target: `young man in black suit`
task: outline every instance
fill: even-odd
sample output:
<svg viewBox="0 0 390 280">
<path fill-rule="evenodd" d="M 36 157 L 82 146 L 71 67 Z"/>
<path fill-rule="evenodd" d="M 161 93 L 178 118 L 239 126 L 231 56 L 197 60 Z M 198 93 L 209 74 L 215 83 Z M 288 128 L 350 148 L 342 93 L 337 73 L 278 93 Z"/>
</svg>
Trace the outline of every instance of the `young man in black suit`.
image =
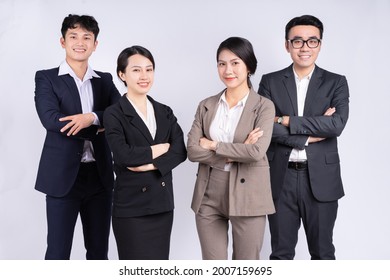
<svg viewBox="0 0 390 280">
<path fill-rule="evenodd" d="M 35 78 L 35 104 L 38 115 L 46 131 L 46 136 L 39 165 L 35 188 L 46 194 L 47 223 L 48 227 L 47 244 L 45 259 L 70 259 L 75 224 L 80 213 L 82 223 L 87 259 L 107 259 L 111 212 L 113 181 L 112 160 L 110 151 L 104 135 L 103 118 L 104 110 L 119 99 L 120 95 L 113 82 L 111 74 L 95 71 L 91 67 L 88 62 L 98 43 L 97 38 L 99 31 L 98 23 L 93 17 L 84 15 L 70 15 L 63 20 L 62 29 L 61 46 L 65 49 L 66 57 L 59 67 L 47 70 L 37 71 Z"/>
<path fill-rule="evenodd" d="M 337 145 L 337 137 L 341 135 L 347 121 L 349 112 L 349 93 L 346 77 L 329 72 L 314 65 L 322 46 L 323 24 L 318 18 L 308 15 L 294 18 L 286 25 L 285 36 L 285 48 L 291 56 L 293 63 L 285 69 L 272 73 L 264 75 L 260 83 L 259 94 L 271 99 L 274 103 L 276 111 L 272 141 L 267 153 L 270 164 L 272 193 L 277 213 L 269 216 L 272 252 L 269 259 L 293 259 L 295 255 L 295 249 L 298 239 L 298 231 L 302 221 L 305 231 L 311 259 L 335 259 L 335 248 L 333 244 L 333 230 L 337 215 L 338 201 L 344 194 L 340 169 L 340 163 Z"/>
</svg>

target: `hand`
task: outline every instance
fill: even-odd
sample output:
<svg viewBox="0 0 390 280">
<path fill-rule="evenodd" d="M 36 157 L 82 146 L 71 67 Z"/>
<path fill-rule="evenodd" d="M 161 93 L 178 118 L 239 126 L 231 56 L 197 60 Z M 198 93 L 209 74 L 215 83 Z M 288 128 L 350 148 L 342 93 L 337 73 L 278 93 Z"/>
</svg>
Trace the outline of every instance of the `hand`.
<svg viewBox="0 0 390 280">
<path fill-rule="evenodd" d="M 151 146 L 152 152 L 152 158 L 154 159 L 164 154 L 169 151 L 170 145 L 169 143 L 160 143 L 162 144 L 158 144 Z"/>
<path fill-rule="evenodd" d="M 95 115 L 92 113 L 88 113 L 84 114 L 78 114 L 64 117 L 59 119 L 60 122 L 69 121 L 60 131 L 63 132 L 67 131 L 69 129 L 67 136 L 74 135 L 76 135 L 80 130 L 88 127 L 92 125 L 95 119 Z"/>
<path fill-rule="evenodd" d="M 256 128 L 250 132 L 247 138 L 244 143 L 245 144 L 253 144 L 257 142 L 259 138 L 263 135 L 263 131 L 258 128 Z"/>
<path fill-rule="evenodd" d="M 105 128 L 99 128 L 97 132 L 97 133 L 101 133 L 105 131 Z"/>
<path fill-rule="evenodd" d="M 315 137 L 309 136 L 308 143 L 314 143 L 322 141 L 326 139 L 327 138 Z"/>
<path fill-rule="evenodd" d="M 330 107 L 332 108 L 328 108 L 324 114 L 324 116 L 331 116 L 336 112 L 336 108 L 334 107 Z"/>
<path fill-rule="evenodd" d="M 204 149 L 211 150 L 215 151 L 218 143 L 217 141 L 213 141 L 208 139 L 204 137 L 201 137 L 199 141 L 199 145 Z"/>
<path fill-rule="evenodd" d="M 141 166 L 135 167 L 126 167 L 130 170 L 134 172 L 143 172 L 147 171 L 156 170 L 157 168 L 152 164 L 146 164 Z"/>
</svg>

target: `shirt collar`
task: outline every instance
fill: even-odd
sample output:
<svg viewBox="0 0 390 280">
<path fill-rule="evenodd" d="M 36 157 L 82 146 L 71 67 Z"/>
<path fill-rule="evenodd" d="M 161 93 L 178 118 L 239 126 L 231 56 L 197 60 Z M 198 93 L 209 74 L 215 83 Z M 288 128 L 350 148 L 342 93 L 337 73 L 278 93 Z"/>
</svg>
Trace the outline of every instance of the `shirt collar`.
<svg viewBox="0 0 390 280">
<path fill-rule="evenodd" d="M 313 73 L 316 67 L 317 66 L 314 66 L 311 72 L 306 76 L 301 79 L 300 79 L 295 70 L 293 66 L 293 70 L 294 74 L 296 80 L 299 81 L 303 80 L 305 79 L 310 80 Z"/>
<path fill-rule="evenodd" d="M 70 66 L 66 61 L 64 61 L 60 64 L 59 69 L 58 76 L 69 74 L 71 76 L 76 79 L 76 78 L 79 79 Z M 83 80 L 85 81 L 86 80 L 92 79 L 93 77 L 97 78 L 101 78 L 91 67 L 89 64 Z"/>
<path fill-rule="evenodd" d="M 244 107 L 247 101 L 249 95 L 249 91 L 248 94 L 247 94 L 238 102 L 236 106 L 240 106 Z M 220 97 L 219 102 L 219 103 L 224 102 L 226 104 L 228 104 L 226 98 L 226 89 Z"/>
</svg>

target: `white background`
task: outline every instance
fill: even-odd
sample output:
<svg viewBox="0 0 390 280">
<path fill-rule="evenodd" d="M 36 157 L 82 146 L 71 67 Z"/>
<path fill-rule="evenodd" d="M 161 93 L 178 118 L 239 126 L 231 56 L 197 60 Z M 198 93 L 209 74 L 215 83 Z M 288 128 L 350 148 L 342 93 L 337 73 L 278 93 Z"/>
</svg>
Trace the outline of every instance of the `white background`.
<svg viewBox="0 0 390 280">
<path fill-rule="evenodd" d="M 36 114 L 34 102 L 34 77 L 36 70 L 57 67 L 66 55 L 59 42 L 62 19 L 70 13 L 93 15 L 99 23 L 101 31 L 98 38 L 99 44 L 90 61 L 93 68 L 112 73 L 116 84 L 121 92 L 125 90 L 115 74 L 117 56 L 124 48 L 137 44 L 148 48 L 155 57 L 156 65 L 155 82 L 150 95 L 172 107 L 185 133 L 189 131 L 198 102 L 224 88 L 217 75 L 215 53 L 220 42 L 231 36 L 245 37 L 252 42 L 259 62 L 257 73 L 251 78 L 256 91 L 262 74 L 281 69 L 292 62 L 284 47 L 284 27 L 291 18 L 305 14 L 313 14 L 321 19 L 325 26 L 322 48 L 317 64 L 323 68 L 346 76 L 350 87 L 350 118 L 339 140 L 339 147 L 342 163 L 342 173 L 346 196 L 339 201 L 339 212 L 334 234 L 337 258 L 343 260 L 390 259 L 390 211 L 388 178 L 390 170 L 388 109 L 390 92 L 387 85 L 389 78 L 389 54 L 390 0 L 320 0 L 314 1 L 266 0 L 198 0 L 194 1 L 172 0 L 113 0 L 109 1 L 75 0 L 60 1 L 48 0 L 0 0 L 0 255 L 0 259 L 17 260 L 43 259 L 46 247 L 45 195 L 33 189 L 45 132 Z M 197 164 L 187 161 L 174 170 L 174 183 L 176 206 L 171 245 L 171 259 L 178 260 L 201 259 L 200 249 L 194 221 L 194 215 L 190 207 Z M 81 229 L 78 222 L 71 259 L 85 259 Z M 295 259 L 309 259 L 305 238 L 301 231 Z M 261 258 L 267 259 L 270 252 L 269 232 L 267 227 Z M 112 260 L 117 258 L 115 239 L 111 235 L 109 256 Z"/>
</svg>

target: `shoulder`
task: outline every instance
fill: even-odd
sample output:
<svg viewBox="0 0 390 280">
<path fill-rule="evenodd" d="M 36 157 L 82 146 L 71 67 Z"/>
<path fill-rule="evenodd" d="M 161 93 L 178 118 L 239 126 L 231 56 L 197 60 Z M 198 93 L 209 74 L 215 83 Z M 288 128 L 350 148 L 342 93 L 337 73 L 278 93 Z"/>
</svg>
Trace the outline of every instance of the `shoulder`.
<svg viewBox="0 0 390 280">
<path fill-rule="evenodd" d="M 110 82 L 110 84 L 113 80 L 113 78 L 111 74 L 112 73 L 97 71 L 98 70 L 94 70 L 96 74 L 98 74 L 100 77 L 100 79 L 99 78 L 97 79 L 93 79 L 95 80 L 102 80 L 100 81 L 106 82 Z"/>
<path fill-rule="evenodd" d="M 292 65 L 289 66 L 283 69 L 276 71 L 264 74 L 262 77 L 262 79 L 278 79 L 282 77 L 288 76 L 293 74 Z"/>
<path fill-rule="evenodd" d="M 252 89 L 251 90 L 249 94 L 247 102 L 250 104 L 253 104 L 253 106 L 259 108 L 264 107 L 262 108 L 271 107 L 273 108 L 274 106 L 273 102 L 269 99 L 257 93 Z"/>
<path fill-rule="evenodd" d="M 57 67 L 55 68 L 39 70 L 36 73 L 36 77 L 44 76 L 49 77 L 54 77 L 52 76 L 58 77 L 59 67 Z"/>
<path fill-rule="evenodd" d="M 210 106 L 214 106 L 219 100 L 221 96 L 225 90 L 226 89 L 222 90 L 222 91 L 215 95 L 210 96 L 206 98 L 199 102 L 199 107 L 204 107 L 209 108 Z"/>
<path fill-rule="evenodd" d="M 167 105 L 157 101 L 151 97 L 152 96 L 147 95 L 148 100 L 153 104 L 153 107 L 159 110 L 167 111 L 172 112 L 172 109 Z"/>
<path fill-rule="evenodd" d="M 104 112 L 104 115 L 117 115 L 123 112 L 122 108 L 121 103 L 123 103 L 124 100 L 122 99 L 126 98 L 124 94 L 117 102 L 107 107 Z"/>
<path fill-rule="evenodd" d="M 346 79 L 344 75 L 339 74 L 332 72 L 329 71 L 324 69 L 317 66 L 313 74 L 323 78 L 325 80 L 335 80 Z"/>
</svg>

